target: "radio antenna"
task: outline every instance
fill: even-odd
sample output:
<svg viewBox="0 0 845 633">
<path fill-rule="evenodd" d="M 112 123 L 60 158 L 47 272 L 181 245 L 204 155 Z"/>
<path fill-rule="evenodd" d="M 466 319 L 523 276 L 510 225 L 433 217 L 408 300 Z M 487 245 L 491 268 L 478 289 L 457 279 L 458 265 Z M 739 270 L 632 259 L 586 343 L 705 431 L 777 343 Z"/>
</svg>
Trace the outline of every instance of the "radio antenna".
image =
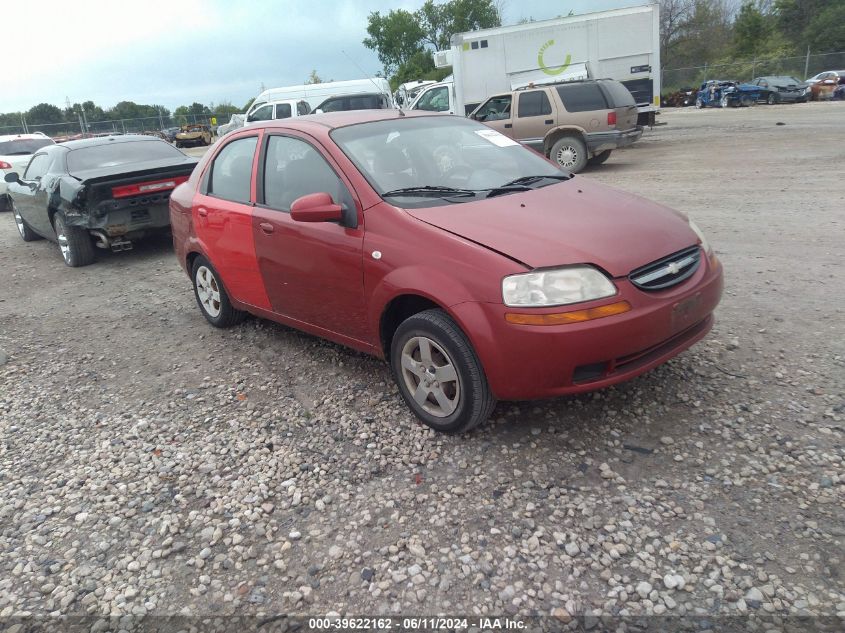
<svg viewBox="0 0 845 633">
<path fill-rule="evenodd" d="M 353 65 L 355 65 L 362 74 L 370 80 L 380 93 L 382 92 L 382 88 L 378 84 L 343 48 L 341 51 Z M 400 108 L 397 115 L 405 117 L 405 113 Z M 392 95 L 388 95 L 388 96 L 393 103 Z"/>
</svg>

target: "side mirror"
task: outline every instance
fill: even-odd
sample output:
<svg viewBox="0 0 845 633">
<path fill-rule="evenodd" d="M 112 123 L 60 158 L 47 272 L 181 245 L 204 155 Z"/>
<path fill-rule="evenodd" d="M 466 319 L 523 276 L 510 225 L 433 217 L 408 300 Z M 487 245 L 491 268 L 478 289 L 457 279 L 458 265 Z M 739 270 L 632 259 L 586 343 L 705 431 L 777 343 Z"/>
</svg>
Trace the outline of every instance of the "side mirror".
<svg viewBox="0 0 845 633">
<path fill-rule="evenodd" d="M 5 182 L 10 183 L 16 183 L 20 182 L 20 175 L 16 172 L 7 172 L 4 177 Z"/>
<path fill-rule="evenodd" d="M 319 108 L 316 108 L 313 113 L 318 114 L 320 114 L 324 112 L 323 109 Z"/>
<path fill-rule="evenodd" d="M 292 204 L 290 210 L 291 217 L 294 221 L 305 222 L 319 222 L 340 221 L 342 218 L 342 207 L 334 203 L 330 194 L 326 193 L 312 193 L 301 197 L 295 200 Z"/>
</svg>

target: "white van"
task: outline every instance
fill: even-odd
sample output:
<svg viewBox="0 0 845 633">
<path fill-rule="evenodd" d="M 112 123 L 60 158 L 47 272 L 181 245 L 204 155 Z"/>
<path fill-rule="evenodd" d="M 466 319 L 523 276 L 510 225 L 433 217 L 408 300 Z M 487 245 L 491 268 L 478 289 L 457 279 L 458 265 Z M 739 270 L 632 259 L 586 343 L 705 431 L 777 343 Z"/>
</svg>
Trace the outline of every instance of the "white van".
<svg viewBox="0 0 845 633">
<path fill-rule="evenodd" d="M 307 115 L 311 110 L 310 106 L 306 100 L 280 100 L 266 101 L 259 104 L 257 98 L 247 112 L 245 119 L 245 124 L 248 125 L 255 122 L 290 118 Z"/>
<path fill-rule="evenodd" d="M 313 112 L 330 99 L 334 100 L 332 109 L 358 109 L 363 104 L 353 103 L 347 104 L 336 102 L 338 98 L 356 95 L 383 95 L 383 99 L 370 99 L 371 107 L 378 105 L 382 107 L 395 108 L 388 81 L 384 78 L 377 77 L 365 79 L 308 84 L 268 89 L 259 94 L 247 112 L 247 122 L 254 121 L 253 114 L 259 109 L 271 103 L 297 101 L 305 101 L 309 107 L 309 112 Z M 344 108 L 343 105 L 350 105 L 354 108 Z M 285 118 L 275 116 L 275 110 L 273 118 Z M 261 116 L 266 114 L 266 109 Z"/>
</svg>

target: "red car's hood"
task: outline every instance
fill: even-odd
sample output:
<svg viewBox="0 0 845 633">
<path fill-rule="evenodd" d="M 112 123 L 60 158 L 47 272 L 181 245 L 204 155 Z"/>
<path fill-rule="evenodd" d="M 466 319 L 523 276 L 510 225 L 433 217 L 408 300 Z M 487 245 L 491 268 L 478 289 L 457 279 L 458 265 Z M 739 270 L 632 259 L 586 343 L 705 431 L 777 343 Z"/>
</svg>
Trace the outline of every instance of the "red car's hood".
<svg viewBox="0 0 845 633">
<path fill-rule="evenodd" d="M 698 241 L 683 215 L 671 209 L 630 194 L 624 193 L 580 177 L 523 193 L 507 194 L 486 200 L 428 208 L 405 210 L 415 218 L 500 252 L 533 268 L 592 262 L 615 277 L 627 276 L 633 269 L 694 244 Z"/>
</svg>

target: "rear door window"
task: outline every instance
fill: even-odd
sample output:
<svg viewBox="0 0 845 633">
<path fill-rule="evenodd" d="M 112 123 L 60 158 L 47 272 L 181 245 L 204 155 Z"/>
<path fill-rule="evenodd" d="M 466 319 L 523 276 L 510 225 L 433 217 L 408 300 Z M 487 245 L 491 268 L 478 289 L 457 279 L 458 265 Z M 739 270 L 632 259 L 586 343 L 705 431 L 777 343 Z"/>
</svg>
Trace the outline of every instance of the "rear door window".
<svg viewBox="0 0 845 633">
<path fill-rule="evenodd" d="M 253 160 L 258 137 L 252 136 L 232 141 L 222 148 L 214 160 L 210 174 L 207 193 L 212 196 L 235 202 L 250 203 L 250 190 Z"/>
<path fill-rule="evenodd" d="M 528 92 L 520 93 L 518 104 L 518 118 L 548 115 L 552 113 L 551 105 L 545 91 L 543 90 L 537 90 Z"/>
<path fill-rule="evenodd" d="M 569 112 L 577 112 L 608 109 L 608 105 L 603 94 L 596 83 L 574 83 L 567 85 L 562 85 L 557 87 L 557 91 L 565 108 Z"/>
<path fill-rule="evenodd" d="M 281 119 L 290 118 L 292 115 L 292 109 L 290 104 L 281 103 L 276 105 L 275 119 Z"/>
</svg>

